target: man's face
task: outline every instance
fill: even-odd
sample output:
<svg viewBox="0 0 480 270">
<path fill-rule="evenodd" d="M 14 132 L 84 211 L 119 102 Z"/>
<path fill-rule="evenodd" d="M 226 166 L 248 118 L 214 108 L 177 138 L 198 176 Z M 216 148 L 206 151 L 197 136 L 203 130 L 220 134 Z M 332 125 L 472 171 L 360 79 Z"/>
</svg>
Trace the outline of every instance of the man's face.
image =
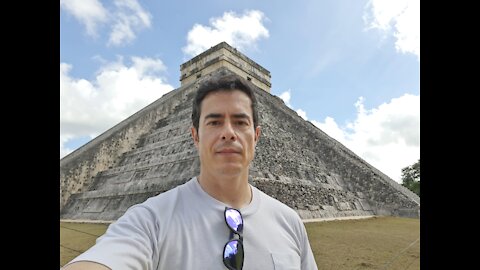
<svg viewBox="0 0 480 270">
<path fill-rule="evenodd" d="M 199 153 L 202 173 L 230 176 L 238 176 L 242 174 L 248 174 L 248 167 L 254 156 L 254 150 L 260 134 L 260 127 L 254 128 L 250 98 L 244 93 L 238 90 L 231 91 L 219 91 L 208 94 L 202 101 L 199 123 L 199 131 L 192 127 L 192 134 L 195 145 Z"/>
</svg>

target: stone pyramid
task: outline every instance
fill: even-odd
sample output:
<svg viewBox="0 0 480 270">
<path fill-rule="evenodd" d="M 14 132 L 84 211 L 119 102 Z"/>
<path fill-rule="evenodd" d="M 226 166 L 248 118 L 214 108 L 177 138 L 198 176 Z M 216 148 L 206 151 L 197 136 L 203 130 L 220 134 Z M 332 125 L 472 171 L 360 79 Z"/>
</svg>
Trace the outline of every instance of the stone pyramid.
<svg viewBox="0 0 480 270">
<path fill-rule="evenodd" d="M 296 210 L 302 218 L 322 218 L 376 215 L 389 215 L 409 217 L 419 217 L 420 201 L 418 196 L 394 181 L 299 115 L 284 104 L 280 98 L 270 94 L 270 72 L 227 44 L 222 42 L 181 65 L 181 86 L 165 95 L 60 160 L 60 219 L 113 221 L 120 217 L 129 207 L 183 183 L 199 173 L 199 159 L 190 134 L 192 100 L 199 83 L 206 78 L 220 72 L 234 72 L 251 81 L 257 88 L 255 92 L 259 108 L 259 121 L 262 128 L 262 133 L 250 171 L 250 183 Z"/>
</svg>

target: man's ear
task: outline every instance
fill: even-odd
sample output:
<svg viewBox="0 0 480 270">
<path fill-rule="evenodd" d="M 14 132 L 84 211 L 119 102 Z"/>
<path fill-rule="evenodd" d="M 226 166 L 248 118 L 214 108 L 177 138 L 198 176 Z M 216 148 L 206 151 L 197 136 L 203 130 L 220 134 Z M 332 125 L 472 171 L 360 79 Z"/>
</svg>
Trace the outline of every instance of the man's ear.
<svg viewBox="0 0 480 270">
<path fill-rule="evenodd" d="M 255 144 L 257 143 L 260 137 L 261 131 L 261 127 L 259 126 L 258 125 L 255 129 Z"/>
<path fill-rule="evenodd" d="M 196 147 L 197 149 L 198 147 L 199 140 L 198 133 L 195 127 L 191 127 L 191 132 L 192 138 Z"/>
</svg>

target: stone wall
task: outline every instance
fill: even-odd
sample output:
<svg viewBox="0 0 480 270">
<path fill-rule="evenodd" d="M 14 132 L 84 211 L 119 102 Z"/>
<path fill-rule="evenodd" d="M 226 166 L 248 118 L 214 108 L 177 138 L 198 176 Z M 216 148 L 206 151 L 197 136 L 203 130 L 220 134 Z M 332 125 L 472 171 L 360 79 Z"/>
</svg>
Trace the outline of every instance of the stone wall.
<svg viewBox="0 0 480 270">
<path fill-rule="evenodd" d="M 310 205 L 310 208 L 317 209 L 333 207 L 339 211 L 363 210 L 378 214 L 410 216 L 418 216 L 418 212 L 420 200 L 418 196 L 402 186 L 369 164 L 340 143 L 332 138 L 309 122 L 304 120 L 297 113 L 286 106 L 281 99 L 265 92 L 259 91 L 257 96 L 260 104 L 260 115 L 263 134 L 257 146 L 257 152 L 253 163 L 256 171 L 263 173 L 268 171 L 270 175 L 269 179 L 281 179 L 281 176 L 288 177 L 299 183 L 306 183 L 305 190 L 313 190 L 313 194 L 317 194 L 316 200 L 303 201 L 296 208 L 300 210 L 311 210 L 301 205 Z M 294 196 L 283 195 L 283 201 L 290 205 L 295 205 L 298 193 Z M 326 189 L 333 198 L 333 201 L 324 196 L 322 197 L 323 192 L 315 189 L 312 185 Z M 336 192 L 335 188 L 348 192 L 345 196 Z M 302 200 L 306 193 L 300 192 Z"/>
<path fill-rule="evenodd" d="M 112 168 L 116 166 L 126 152 L 133 150 L 138 146 L 140 136 L 151 130 L 159 119 L 163 118 L 171 112 L 176 106 L 185 101 L 177 95 L 182 91 L 178 89 L 169 93 L 123 121 L 70 154 L 60 160 L 60 210 L 62 210 L 64 205 L 72 194 L 86 191 L 88 186 L 92 184 L 94 178 L 101 172 Z"/>
</svg>

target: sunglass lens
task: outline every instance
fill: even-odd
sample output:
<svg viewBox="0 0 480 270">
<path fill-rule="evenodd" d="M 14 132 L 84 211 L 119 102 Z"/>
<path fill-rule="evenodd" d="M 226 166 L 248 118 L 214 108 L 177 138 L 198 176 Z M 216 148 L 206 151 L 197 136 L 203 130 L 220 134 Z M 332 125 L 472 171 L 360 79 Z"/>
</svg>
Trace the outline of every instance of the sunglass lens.
<svg viewBox="0 0 480 270">
<path fill-rule="evenodd" d="M 239 211 L 235 209 L 227 209 L 225 213 L 226 223 L 227 221 L 228 226 L 237 232 L 242 232 L 243 226 L 243 220 L 241 215 Z"/>
<path fill-rule="evenodd" d="M 238 240 L 230 240 L 225 246 L 224 251 L 224 255 L 223 259 L 226 266 L 230 269 L 238 270 L 242 269 L 243 265 L 244 257 L 244 252 L 242 243 Z"/>
</svg>

